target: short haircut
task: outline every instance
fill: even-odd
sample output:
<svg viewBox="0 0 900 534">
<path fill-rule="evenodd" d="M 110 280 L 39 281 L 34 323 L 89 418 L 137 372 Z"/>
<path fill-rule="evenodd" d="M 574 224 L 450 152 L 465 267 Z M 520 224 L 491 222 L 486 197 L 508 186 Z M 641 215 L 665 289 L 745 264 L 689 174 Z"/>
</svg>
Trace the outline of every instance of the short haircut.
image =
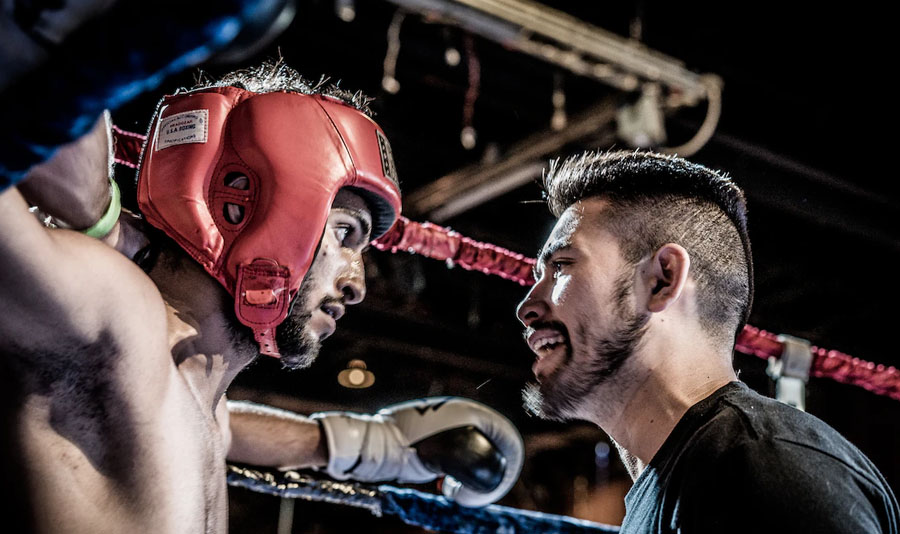
<svg viewBox="0 0 900 534">
<path fill-rule="evenodd" d="M 733 341 L 747 320 L 753 297 L 753 277 L 752 258 L 746 223 L 746 202 L 742 191 L 728 176 L 677 157 L 638 151 L 590 152 L 567 158 L 564 162 L 553 161 L 544 179 L 544 190 L 550 210 L 557 218 L 571 205 L 585 198 L 598 197 L 609 200 L 610 206 L 601 222 L 619 240 L 625 260 L 634 264 L 666 243 L 678 243 L 687 250 L 691 258 L 690 275 L 698 286 L 697 297 L 701 326 L 715 339 Z"/>
<path fill-rule="evenodd" d="M 310 95 L 319 95 L 331 97 L 362 112 L 372 119 L 374 114 L 368 105 L 373 99 L 367 96 L 360 91 L 352 92 L 341 88 L 336 84 L 329 83 L 328 79 L 324 76 L 315 82 L 305 78 L 294 69 L 279 59 L 266 61 L 256 66 L 231 72 L 218 79 L 214 79 L 205 73 L 200 74 L 197 85 L 189 89 L 179 89 L 176 94 L 215 87 L 234 87 L 258 93 L 265 93 L 282 91 Z"/>
</svg>

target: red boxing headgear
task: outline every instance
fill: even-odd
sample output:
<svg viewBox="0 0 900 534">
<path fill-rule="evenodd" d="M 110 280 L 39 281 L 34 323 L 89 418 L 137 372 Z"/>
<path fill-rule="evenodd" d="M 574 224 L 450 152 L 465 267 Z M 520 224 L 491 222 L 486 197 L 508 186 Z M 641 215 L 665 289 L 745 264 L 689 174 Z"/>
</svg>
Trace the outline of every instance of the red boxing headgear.
<svg viewBox="0 0 900 534">
<path fill-rule="evenodd" d="M 400 195 L 390 147 L 381 129 L 364 113 L 332 97 L 288 92 L 257 93 L 233 87 L 216 87 L 163 98 L 155 117 L 138 175 L 138 204 L 147 221 L 171 237 L 235 297 L 235 312 L 240 322 L 252 329 L 263 354 L 278 356 L 274 328 L 284 320 L 317 251 L 334 198 L 341 188 L 351 188 L 365 198 L 373 211 L 373 239 L 387 231 L 400 214 Z M 234 225 L 225 214 L 229 204 L 242 208 L 243 218 Z M 232 177 L 240 174 L 249 178 L 234 187 Z"/>
</svg>

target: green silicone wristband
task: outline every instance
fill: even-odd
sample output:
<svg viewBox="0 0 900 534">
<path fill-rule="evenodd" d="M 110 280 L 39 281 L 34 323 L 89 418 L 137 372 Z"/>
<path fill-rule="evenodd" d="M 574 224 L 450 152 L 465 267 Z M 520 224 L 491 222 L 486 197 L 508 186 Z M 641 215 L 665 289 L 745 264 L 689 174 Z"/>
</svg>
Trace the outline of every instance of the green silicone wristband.
<svg viewBox="0 0 900 534">
<path fill-rule="evenodd" d="M 115 180 L 110 179 L 110 200 L 108 208 L 102 217 L 93 226 L 81 231 L 86 235 L 93 238 L 102 238 L 109 234 L 118 220 L 121 209 L 121 196 L 120 191 Z"/>
</svg>

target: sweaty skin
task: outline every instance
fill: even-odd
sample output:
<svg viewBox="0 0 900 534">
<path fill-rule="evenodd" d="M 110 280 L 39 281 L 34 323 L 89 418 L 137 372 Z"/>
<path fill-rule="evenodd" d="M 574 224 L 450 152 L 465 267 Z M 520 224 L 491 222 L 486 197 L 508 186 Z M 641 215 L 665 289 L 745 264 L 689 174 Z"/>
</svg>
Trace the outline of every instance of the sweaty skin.
<svg viewBox="0 0 900 534">
<path fill-rule="evenodd" d="M 0 319 L 0 393 L 5 415 L 0 473 L 15 477 L 17 506 L 6 517 L 10 523 L 35 532 L 101 532 L 208 533 L 227 531 L 225 463 L 232 442 L 240 444 L 236 459 L 278 467 L 324 465 L 325 453 L 316 424 L 296 415 L 259 413 L 250 418 L 237 404 L 234 425 L 229 419 L 224 392 L 237 373 L 258 355 L 251 337 L 234 330 L 233 300 L 221 286 L 190 259 L 179 260 L 164 252 L 148 276 L 117 250 L 71 230 L 48 230 L 29 211 L 19 189 L 11 188 L 0 194 L 0 295 L 4 307 Z M 361 252 L 369 240 L 370 215 L 362 198 L 342 191 L 333 205 L 319 251 L 304 286 L 307 293 L 306 306 L 296 306 L 292 313 L 310 317 L 297 330 L 317 343 L 332 333 L 344 306 L 360 302 L 365 292 Z M 93 143 L 95 155 L 79 152 L 75 158 L 63 151 L 43 170 L 76 174 L 98 167 L 81 163 L 106 157 L 105 143 Z M 271 428 L 288 429 L 275 440 L 246 435 L 260 428 L 268 417 Z M 145 239 L 130 226 L 128 231 L 115 234 L 124 248 Z M 278 457 L 266 455 L 281 446 L 291 448 Z M 106 135 L 103 127 L 88 135 Z"/>
</svg>

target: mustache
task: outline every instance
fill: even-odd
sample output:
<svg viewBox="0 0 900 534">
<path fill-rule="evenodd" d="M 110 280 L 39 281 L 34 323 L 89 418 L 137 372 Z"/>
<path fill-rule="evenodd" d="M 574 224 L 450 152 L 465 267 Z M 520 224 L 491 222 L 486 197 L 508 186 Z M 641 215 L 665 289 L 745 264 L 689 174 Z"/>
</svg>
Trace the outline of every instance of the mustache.
<svg viewBox="0 0 900 534">
<path fill-rule="evenodd" d="M 330 304 L 335 304 L 345 306 L 343 297 L 341 298 L 330 296 L 326 296 L 319 302 L 318 309 Z"/>
<path fill-rule="evenodd" d="M 523 338 L 526 342 L 531 334 L 535 331 L 541 329 L 551 329 L 559 331 L 568 341 L 569 337 L 568 331 L 564 324 L 558 321 L 536 321 L 524 329 L 522 333 Z"/>
<path fill-rule="evenodd" d="M 306 310 L 304 303 L 309 298 L 302 294 L 302 286 L 301 290 L 294 299 L 287 315 L 284 321 L 295 320 L 307 320 L 311 318 L 311 312 L 315 309 L 320 309 L 329 304 L 335 304 L 344 306 L 343 299 L 338 297 L 326 296 L 318 303 L 317 307 Z"/>
</svg>

